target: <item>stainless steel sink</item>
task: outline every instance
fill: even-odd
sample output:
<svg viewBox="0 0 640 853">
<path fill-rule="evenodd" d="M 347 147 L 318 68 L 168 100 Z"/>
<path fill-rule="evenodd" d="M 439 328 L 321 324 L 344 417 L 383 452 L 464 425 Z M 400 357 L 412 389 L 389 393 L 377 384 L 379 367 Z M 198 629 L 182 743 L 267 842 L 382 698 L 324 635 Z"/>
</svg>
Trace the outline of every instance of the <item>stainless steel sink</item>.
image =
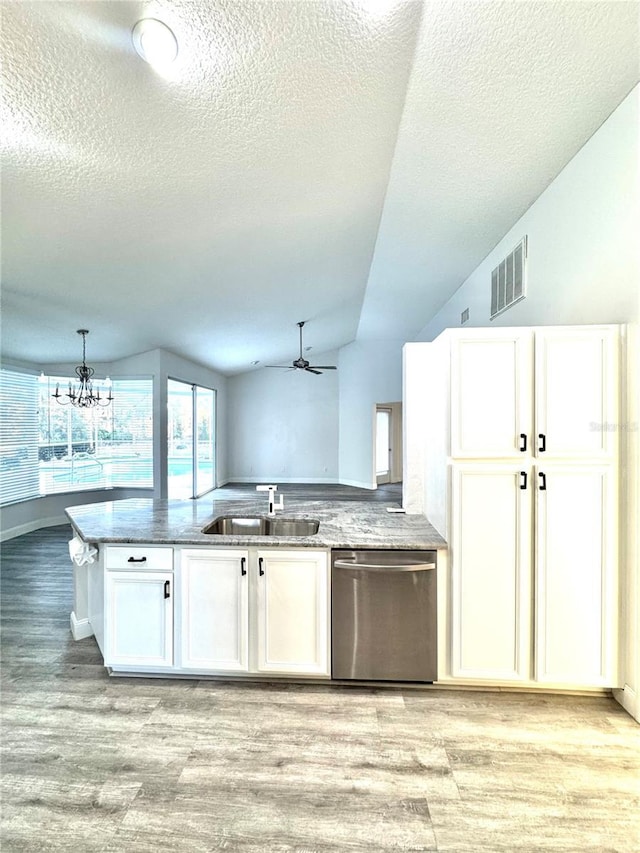
<svg viewBox="0 0 640 853">
<path fill-rule="evenodd" d="M 267 518 L 267 535 L 286 537 L 291 536 L 308 536 L 316 534 L 319 528 L 319 521 L 311 519 L 299 519 L 277 518 Z"/>
<path fill-rule="evenodd" d="M 203 528 L 202 532 L 206 534 L 227 535 L 268 535 L 267 530 L 267 519 L 263 517 L 246 517 L 222 516 L 215 519 Z"/>
<path fill-rule="evenodd" d="M 219 535 L 301 537 L 317 534 L 319 527 L 319 521 L 312 519 L 296 519 L 280 517 L 271 518 L 262 516 L 252 517 L 228 516 L 222 516 L 215 519 L 203 528 L 202 532 L 206 534 Z"/>
</svg>

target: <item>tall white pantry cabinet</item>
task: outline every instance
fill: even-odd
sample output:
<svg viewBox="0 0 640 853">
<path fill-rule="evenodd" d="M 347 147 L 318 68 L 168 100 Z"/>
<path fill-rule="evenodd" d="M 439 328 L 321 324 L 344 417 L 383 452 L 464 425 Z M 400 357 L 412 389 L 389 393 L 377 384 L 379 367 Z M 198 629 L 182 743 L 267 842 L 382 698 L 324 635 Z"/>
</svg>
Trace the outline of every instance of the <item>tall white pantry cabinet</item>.
<svg viewBox="0 0 640 853">
<path fill-rule="evenodd" d="M 406 394 L 425 394 L 424 509 L 449 540 L 450 549 L 444 613 L 448 656 L 439 678 L 484 683 L 534 683 L 558 687 L 610 687 L 616 684 L 617 454 L 619 326 L 577 326 L 448 330 L 426 347 L 426 354 L 410 350 L 405 356 Z M 414 356 L 421 361 L 420 370 L 410 364 Z M 415 381 L 420 373 L 423 377 L 419 393 Z"/>
</svg>

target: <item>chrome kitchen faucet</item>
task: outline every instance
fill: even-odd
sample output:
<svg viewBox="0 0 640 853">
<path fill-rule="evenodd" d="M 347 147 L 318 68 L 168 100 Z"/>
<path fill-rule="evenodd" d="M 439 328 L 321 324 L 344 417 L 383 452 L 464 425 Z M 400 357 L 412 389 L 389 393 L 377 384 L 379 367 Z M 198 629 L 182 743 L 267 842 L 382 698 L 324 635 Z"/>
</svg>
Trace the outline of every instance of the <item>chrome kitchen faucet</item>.
<svg viewBox="0 0 640 853">
<path fill-rule="evenodd" d="M 278 485 L 260 485 L 256 486 L 256 491 L 268 491 L 268 516 L 271 517 L 275 516 L 276 509 L 284 509 L 283 495 L 279 494 L 279 502 L 275 504 L 275 493 L 278 489 Z"/>
</svg>

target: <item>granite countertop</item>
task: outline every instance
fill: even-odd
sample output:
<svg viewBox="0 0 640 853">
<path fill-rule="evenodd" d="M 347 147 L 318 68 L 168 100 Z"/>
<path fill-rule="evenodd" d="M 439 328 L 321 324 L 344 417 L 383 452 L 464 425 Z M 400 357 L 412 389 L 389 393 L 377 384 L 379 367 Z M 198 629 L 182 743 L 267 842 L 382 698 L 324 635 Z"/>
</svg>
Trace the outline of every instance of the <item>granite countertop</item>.
<svg viewBox="0 0 640 853">
<path fill-rule="evenodd" d="M 190 501 L 151 499 L 130 499 L 69 507 L 65 511 L 75 530 L 83 540 L 91 543 L 206 545 L 210 547 L 239 546 L 325 548 L 433 549 L 447 548 L 446 542 L 424 516 L 387 512 L 387 504 L 355 501 L 309 501 L 287 498 L 285 492 L 285 508 L 276 512 L 279 518 L 313 518 L 320 522 L 318 533 L 307 537 L 289 537 L 234 535 L 208 535 L 201 532 L 202 528 L 213 519 L 223 515 L 246 516 L 266 515 L 266 499 L 244 500 L 219 500 L 208 497 Z"/>
</svg>

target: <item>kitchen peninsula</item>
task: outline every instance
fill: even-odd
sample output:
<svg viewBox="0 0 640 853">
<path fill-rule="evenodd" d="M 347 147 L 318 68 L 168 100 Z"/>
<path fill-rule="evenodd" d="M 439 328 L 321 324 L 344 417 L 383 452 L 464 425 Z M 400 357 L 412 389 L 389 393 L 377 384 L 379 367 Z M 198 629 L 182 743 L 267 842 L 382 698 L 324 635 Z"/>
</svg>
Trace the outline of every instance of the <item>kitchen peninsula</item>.
<svg viewBox="0 0 640 853">
<path fill-rule="evenodd" d="M 213 534 L 202 532 L 215 518 L 265 518 L 267 507 L 263 500 L 217 500 L 210 497 L 192 501 L 133 499 L 78 506 L 65 510 L 78 539 L 97 550 L 92 563 L 75 566 L 75 602 L 70 624 L 75 639 L 94 635 L 110 672 L 187 677 L 224 675 L 330 679 L 331 675 L 331 550 L 336 549 L 367 549 L 382 551 L 440 552 L 444 559 L 447 544 L 424 516 L 387 511 L 386 505 L 354 501 L 316 501 L 287 499 L 286 508 L 276 514 L 275 521 L 317 521 L 316 534 L 291 536 L 286 522 L 274 535 L 253 535 L 240 532 Z"/>
<path fill-rule="evenodd" d="M 215 518 L 223 516 L 266 516 L 266 502 L 259 498 L 252 500 L 216 500 L 209 497 L 190 501 L 174 501 L 154 499 L 130 499 L 69 507 L 66 513 L 74 529 L 83 541 L 100 545 L 111 544 L 141 544 L 220 547 L 256 545 L 256 536 L 202 534 L 202 528 Z M 354 501 L 315 501 L 288 499 L 285 508 L 277 513 L 277 517 L 296 518 L 313 518 L 320 522 L 317 534 L 307 537 L 259 537 L 260 545 L 309 548 L 446 549 L 446 542 L 424 516 L 389 512 L 383 504 Z"/>
</svg>

